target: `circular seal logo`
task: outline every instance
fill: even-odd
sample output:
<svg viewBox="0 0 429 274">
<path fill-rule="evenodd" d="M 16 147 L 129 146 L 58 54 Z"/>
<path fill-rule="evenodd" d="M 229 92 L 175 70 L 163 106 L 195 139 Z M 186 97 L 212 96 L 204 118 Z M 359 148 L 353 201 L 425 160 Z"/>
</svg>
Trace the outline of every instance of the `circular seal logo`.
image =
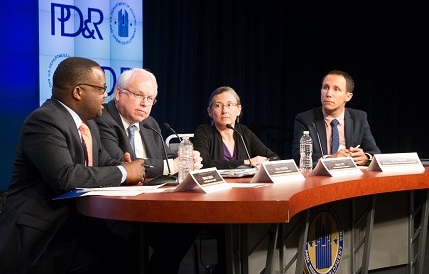
<svg viewBox="0 0 429 274">
<path fill-rule="evenodd" d="M 122 45 L 126 45 L 131 43 L 136 34 L 137 28 L 137 20 L 134 12 L 131 8 L 129 4 L 124 2 L 119 2 L 114 6 L 110 12 L 110 31 L 115 41 Z"/>
<path fill-rule="evenodd" d="M 310 217 L 310 222 L 307 240 L 304 253 L 305 269 L 305 273 L 314 274 L 334 274 L 338 271 L 343 253 L 343 241 L 344 233 L 340 218 L 336 210 L 331 205 L 321 205 L 312 210 Z"/>
<path fill-rule="evenodd" d="M 63 53 L 62 54 L 58 54 L 54 56 L 52 60 L 49 62 L 47 74 L 48 77 L 47 78 L 49 88 L 52 88 L 53 85 L 52 80 L 53 75 L 59 63 L 70 56 L 70 55 Z"/>
</svg>

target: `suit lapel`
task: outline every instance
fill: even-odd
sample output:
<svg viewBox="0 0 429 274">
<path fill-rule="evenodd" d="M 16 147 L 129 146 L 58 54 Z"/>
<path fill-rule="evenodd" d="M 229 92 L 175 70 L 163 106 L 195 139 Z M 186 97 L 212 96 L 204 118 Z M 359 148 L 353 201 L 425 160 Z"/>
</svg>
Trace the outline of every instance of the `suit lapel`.
<svg viewBox="0 0 429 274">
<path fill-rule="evenodd" d="M 322 153 L 326 155 L 328 153 L 327 144 L 327 139 L 325 123 L 323 115 L 322 109 L 320 106 L 315 113 L 315 120 L 316 127 L 320 137 L 320 142 L 323 149 L 323 151 Z M 318 142 L 318 140 L 313 140 L 313 142 Z"/>
<path fill-rule="evenodd" d="M 144 147 L 145 147 L 146 155 L 149 158 L 156 158 L 157 153 L 153 149 L 157 147 L 156 146 L 155 142 L 153 138 L 153 135 L 150 129 L 147 129 L 143 127 L 143 123 L 142 121 L 139 125 L 140 129 L 140 133 Z"/>
<path fill-rule="evenodd" d="M 75 146 L 76 146 L 76 149 L 74 149 L 73 153 L 75 153 L 75 158 L 76 162 L 79 158 L 80 159 L 79 164 L 84 164 L 85 162 L 85 157 L 80 136 L 79 131 L 75 122 L 72 116 L 69 112 L 61 103 L 56 100 L 58 99 L 51 99 L 50 101 L 52 102 L 62 115 L 67 124 L 67 127 L 71 129 L 70 130 L 72 137 L 71 143 Z M 71 146 L 72 144 L 71 144 L 67 144 Z"/>
<path fill-rule="evenodd" d="M 110 102 L 105 105 L 105 109 L 111 116 L 115 121 L 124 131 L 124 133 L 126 129 L 123 126 L 123 124 L 118 111 L 115 105 L 113 100 L 110 101 Z"/>
<path fill-rule="evenodd" d="M 353 137 L 354 139 L 353 133 L 353 129 L 354 123 L 353 119 L 348 110 L 349 109 L 345 109 L 345 118 L 344 116 L 345 124 L 345 134 L 346 144 L 346 148 L 348 148 L 352 146 L 354 142 Z"/>
</svg>

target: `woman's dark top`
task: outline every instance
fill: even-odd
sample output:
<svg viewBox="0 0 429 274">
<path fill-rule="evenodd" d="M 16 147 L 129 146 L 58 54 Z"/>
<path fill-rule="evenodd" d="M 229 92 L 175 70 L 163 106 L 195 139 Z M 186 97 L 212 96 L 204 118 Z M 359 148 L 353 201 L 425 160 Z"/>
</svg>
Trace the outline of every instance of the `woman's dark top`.
<svg viewBox="0 0 429 274">
<path fill-rule="evenodd" d="M 244 163 L 248 158 L 245 148 L 240 136 L 237 132 L 232 133 L 237 151 L 237 159 L 228 161 L 224 160 L 223 143 L 221 135 L 214 125 L 212 126 L 204 124 L 197 127 L 194 133 L 193 141 L 194 149 L 195 150 L 199 151 L 203 160 L 203 168 L 215 167 L 218 169 L 227 169 L 236 168 Z M 236 124 L 235 129 L 241 133 L 248 149 L 251 158 L 258 156 L 260 156 L 279 159 L 278 155 L 273 152 L 267 147 L 263 143 L 249 128 L 241 124 Z"/>
</svg>

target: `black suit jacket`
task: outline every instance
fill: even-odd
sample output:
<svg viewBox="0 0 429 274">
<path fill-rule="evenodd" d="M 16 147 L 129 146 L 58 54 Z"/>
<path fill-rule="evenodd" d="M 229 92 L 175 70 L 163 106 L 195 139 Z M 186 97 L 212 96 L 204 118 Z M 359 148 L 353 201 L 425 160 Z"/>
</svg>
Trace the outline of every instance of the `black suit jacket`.
<svg viewBox="0 0 429 274">
<path fill-rule="evenodd" d="M 77 127 L 72 117 L 63 105 L 56 100 L 51 98 L 27 117 L 22 126 L 15 157 L 12 182 L 9 188 L 4 208 L 0 215 L 0 267 L 1 273 L 27 273 L 32 265 L 32 271 L 40 269 L 40 265 L 55 265 L 53 269 L 47 267 L 45 271 L 54 271 L 61 274 L 61 267 L 67 267 L 67 260 L 60 266 L 48 261 L 42 262 L 46 254 L 55 251 L 57 255 L 67 258 L 71 258 L 75 249 L 76 239 L 87 230 L 87 218 L 77 213 L 74 199 L 58 200 L 52 200 L 57 196 L 78 187 L 96 187 L 104 185 L 120 185 L 122 176 L 117 166 L 120 162 L 111 158 L 104 149 L 100 141 L 98 129 L 94 121 L 86 121 L 91 131 L 93 142 L 93 167 L 86 167 L 84 163 L 84 155 Z"/>
<path fill-rule="evenodd" d="M 318 160 L 327 153 L 327 138 L 322 107 L 319 107 L 297 114 L 294 123 L 294 134 L 292 148 L 293 160 L 299 165 L 300 154 L 299 149 L 299 142 L 304 130 L 305 131 L 309 131 L 313 142 L 313 165 L 316 165 Z M 381 153 L 371 132 L 369 124 L 367 120 L 367 114 L 363 111 L 350 108 L 345 108 L 345 131 L 346 147 L 348 147 L 360 145 L 364 152 L 372 155 L 375 154 Z M 320 148 L 321 146 L 323 150 L 323 153 Z M 320 143 L 318 137 L 320 137 Z"/>
<path fill-rule="evenodd" d="M 244 164 L 244 160 L 248 158 L 245 148 L 240 136 L 235 131 L 233 134 L 234 140 L 237 147 L 237 160 L 232 160 L 230 161 L 224 160 L 223 147 L 223 143 L 221 135 L 215 126 L 211 126 L 204 123 L 196 128 L 193 139 L 194 149 L 200 152 L 201 156 L 203 159 L 203 168 L 214 167 L 221 169 L 229 169 L 237 167 Z M 279 159 L 278 155 L 273 152 L 248 128 L 244 125 L 240 124 L 236 124 L 235 129 L 241 133 L 248 149 L 251 158 L 258 156 L 263 156 L 269 158 L 274 158 Z"/>
<path fill-rule="evenodd" d="M 109 103 L 105 104 L 102 116 L 95 119 L 100 131 L 101 141 L 110 156 L 116 159 L 123 160 L 123 153 L 132 151 L 127 134 L 113 99 Z M 153 117 L 150 116 L 139 123 L 140 133 L 143 143 L 145 147 L 148 159 L 145 159 L 145 163 L 154 166 L 154 168 L 147 168 L 146 173 L 147 177 L 154 177 L 163 173 L 165 155 L 163 145 L 164 140 L 152 130 L 144 128 L 142 124 L 146 124 L 161 133 L 159 125 Z M 166 146 L 167 153 L 167 157 L 172 158 L 177 156 Z"/>
</svg>

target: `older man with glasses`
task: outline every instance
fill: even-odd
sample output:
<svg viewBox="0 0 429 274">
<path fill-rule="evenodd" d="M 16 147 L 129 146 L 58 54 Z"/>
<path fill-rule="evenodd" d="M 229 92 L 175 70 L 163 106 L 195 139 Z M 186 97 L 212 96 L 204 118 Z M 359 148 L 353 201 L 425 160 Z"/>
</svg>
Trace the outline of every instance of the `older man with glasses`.
<svg viewBox="0 0 429 274">
<path fill-rule="evenodd" d="M 109 103 L 105 104 L 102 116 L 95 120 L 99 127 L 101 141 L 111 157 L 121 160 L 125 152 L 129 152 L 133 158 L 145 158 L 145 164 L 153 167 L 146 169 L 146 176 L 152 178 L 161 175 L 166 175 L 170 173 L 168 169 L 170 165 L 171 173 L 177 173 L 179 165 L 179 158 L 166 147 L 169 159 L 165 159 L 163 140 L 158 134 L 149 128 L 155 129 L 160 134 L 161 130 L 156 120 L 150 115 L 152 108 L 157 102 L 158 85 L 155 76 L 150 72 L 139 67 L 123 72 L 118 79 L 112 99 Z M 150 244 L 154 251 L 149 262 L 150 273 L 178 273 L 180 263 L 192 244 L 198 230 L 198 226 L 183 224 L 154 224 L 149 226 L 149 236 Z M 128 239 L 130 244 L 134 247 L 138 244 L 137 237 L 138 230 L 136 224 L 124 222 L 110 222 L 111 228 L 115 233 Z M 194 151 L 194 169 L 200 169 L 202 165 L 202 159 L 198 151 Z"/>
<path fill-rule="evenodd" d="M 150 115 L 152 108 L 157 102 L 158 85 L 155 76 L 150 72 L 144 69 L 138 68 L 125 71 L 121 74 L 116 85 L 112 100 L 108 103 L 104 105 L 104 110 L 102 116 L 96 120 L 100 130 L 101 140 L 108 153 L 113 157 L 118 159 L 122 159 L 124 152 L 129 152 L 133 158 L 144 158 L 146 164 L 153 166 L 153 168 L 147 169 L 146 177 L 153 178 L 162 174 L 166 175 L 169 174 L 168 166 L 166 162 L 168 160 L 171 169 L 171 173 L 178 173 L 179 160 L 176 154 L 167 147 L 167 155 L 169 159 L 166 160 L 164 154 L 163 141 L 157 133 L 143 126 L 144 124 L 160 133 L 161 130 L 156 120 Z M 194 153 L 194 169 L 199 169 L 202 167 L 200 153 L 196 151 Z"/>
</svg>

